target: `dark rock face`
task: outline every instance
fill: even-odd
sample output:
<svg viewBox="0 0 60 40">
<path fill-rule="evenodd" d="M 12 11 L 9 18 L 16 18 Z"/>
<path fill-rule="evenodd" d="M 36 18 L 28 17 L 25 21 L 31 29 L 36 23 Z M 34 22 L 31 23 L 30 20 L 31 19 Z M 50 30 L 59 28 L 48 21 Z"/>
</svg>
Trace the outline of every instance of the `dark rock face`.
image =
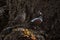
<svg viewBox="0 0 60 40">
<path fill-rule="evenodd" d="M 39 32 L 41 29 L 44 29 L 45 32 L 44 33 L 45 33 L 43 36 L 45 37 L 46 40 L 60 40 L 60 32 L 59 32 L 60 31 L 60 27 L 59 27 L 60 25 L 59 24 L 60 24 L 60 0 L 22 0 L 20 1 L 20 0 L 17 0 L 17 1 L 16 0 L 13 0 L 12 1 L 11 0 L 9 1 L 9 0 L 0 0 L 0 31 L 1 31 L 0 33 L 2 32 L 3 29 L 5 29 L 5 28 L 10 27 L 10 26 L 13 27 L 17 25 L 21 25 L 22 24 L 22 25 L 25 24 L 29 28 L 29 26 L 33 26 L 34 27 L 34 25 L 33 24 L 31 25 L 30 22 L 33 19 L 37 17 L 42 16 L 43 17 L 43 21 L 42 24 L 40 24 L 40 26 L 37 28 L 36 33 L 38 29 L 40 29 Z M 39 11 L 42 12 L 42 15 L 40 15 Z M 23 11 L 24 11 L 25 15 L 23 15 Z M 48 36 L 44 36 L 45 35 L 47 34 Z M 25 26 L 23 28 L 27 28 Z M 19 17 L 18 15 L 20 15 Z M 10 3 L 11 3 L 11 4 Z M 22 15 L 21 15 L 22 14 Z M 22 15 L 23 15 L 23 16 Z M 33 30 L 33 29 L 32 29 Z M 39 33 L 38 33 L 39 34 Z M 17 40 L 17 39 L 16 39 Z M 20 39 L 19 39 L 20 40 Z M 28 40 L 29 40 L 29 39 Z"/>
</svg>

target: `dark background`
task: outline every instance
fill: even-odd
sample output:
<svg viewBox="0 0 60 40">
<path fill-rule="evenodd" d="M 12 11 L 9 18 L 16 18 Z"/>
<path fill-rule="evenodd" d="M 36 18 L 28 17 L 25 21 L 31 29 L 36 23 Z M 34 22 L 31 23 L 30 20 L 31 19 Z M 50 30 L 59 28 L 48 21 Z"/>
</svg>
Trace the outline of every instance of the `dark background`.
<svg viewBox="0 0 60 40">
<path fill-rule="evenodd" d="M 25 0 L 25 2 L 28 2 L 28 3 L 26 3 L 27 8 L 26 9 L 23 7 L 25 5 L 24 3 L 21 4 L 21 7 L 28 11 L 26 11 L 27 15 L 31 15 L 32 14 L 36 16 L 36 14 L 38 15 L 37 12 L 39 10 L 43 13 L 44 16 L 46 16 L 48 18 L 48 23 L 43 26 L 47 26 L 49 30 L 47 33 L 49 34 L 49 37 L 50 37 L 49 40 L 60 40 L 60 0 L 29 0 L 27 1 L 27 0 Z M 0 31 L 3 30 L 8 25 L 9 18 L 10 17 L 8 13 L 8 10 L 6 10 L 7 8 L 6 6 L 7 4 L 6 4 L 6 0 L 0 0 L 0 10 L 2 10 L 2 13 L 0 13 Z M 34 8 L 35 12 L 30 11 L 32 9 L 32 6 Z M 28 20 L 30 20 L 29 18 Z M 34 16 L 31 16 L 34 17 Z M 30 13 L 28 14 L 28 13 Z M 29 4 L 28 3 L 29 3 Z M 16 14 L 15 14 L 16 15 Z"/>
</svg>

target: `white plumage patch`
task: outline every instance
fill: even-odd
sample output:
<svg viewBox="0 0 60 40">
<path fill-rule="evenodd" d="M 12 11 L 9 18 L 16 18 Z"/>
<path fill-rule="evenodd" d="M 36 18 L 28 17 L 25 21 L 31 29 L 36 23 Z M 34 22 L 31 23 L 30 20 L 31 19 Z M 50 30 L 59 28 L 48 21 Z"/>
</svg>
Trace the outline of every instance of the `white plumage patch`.
<svg viewBox="0 0 60 40">
<path fill-rule="evenodd" d="M 40 17 L 32 19 L 31 22 L 34 22 L 36 20 L 40 20 L 42 23 L 43 20 L 41 16 Z"/>
</svg>

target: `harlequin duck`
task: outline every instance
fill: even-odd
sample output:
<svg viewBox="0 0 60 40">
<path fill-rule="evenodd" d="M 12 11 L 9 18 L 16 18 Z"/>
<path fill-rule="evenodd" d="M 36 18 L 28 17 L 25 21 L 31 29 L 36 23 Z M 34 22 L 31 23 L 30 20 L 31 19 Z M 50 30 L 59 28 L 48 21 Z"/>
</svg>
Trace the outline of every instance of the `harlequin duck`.
<svg viewBox="0 0 60 40">
<path fill-rule="evenodd" d="M 43 20 L 42 16 L 35 18 L 31 20 L 31 24 L 32 23 L 35 25 L 40 25 L 43 21 Z"/>
</svg>

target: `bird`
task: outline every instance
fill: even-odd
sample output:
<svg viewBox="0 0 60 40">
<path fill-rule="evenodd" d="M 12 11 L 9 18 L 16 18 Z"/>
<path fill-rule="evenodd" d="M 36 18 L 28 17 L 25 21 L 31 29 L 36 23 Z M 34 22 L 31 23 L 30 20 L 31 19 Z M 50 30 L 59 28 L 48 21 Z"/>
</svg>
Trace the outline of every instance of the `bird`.
<svg viewBox="0 0 60 40">
<path fill-rule="evenodd" d="M 35 29 L 39 30 L 41 25 L 43 21 L 43 17 L 41 16 L 35 18 L 30 21 L 30 25 L 29 28 L 32 28 L 30 29 L 37 30 Z"/>
<path fill-rule="evenodd" d="M 43 17 L 41 16 L 36 18 L 35 18 L 31 20 L 31 24 L 32 23 L 36 25 L 40 25 L 43 21 Z"/>
</svg>

